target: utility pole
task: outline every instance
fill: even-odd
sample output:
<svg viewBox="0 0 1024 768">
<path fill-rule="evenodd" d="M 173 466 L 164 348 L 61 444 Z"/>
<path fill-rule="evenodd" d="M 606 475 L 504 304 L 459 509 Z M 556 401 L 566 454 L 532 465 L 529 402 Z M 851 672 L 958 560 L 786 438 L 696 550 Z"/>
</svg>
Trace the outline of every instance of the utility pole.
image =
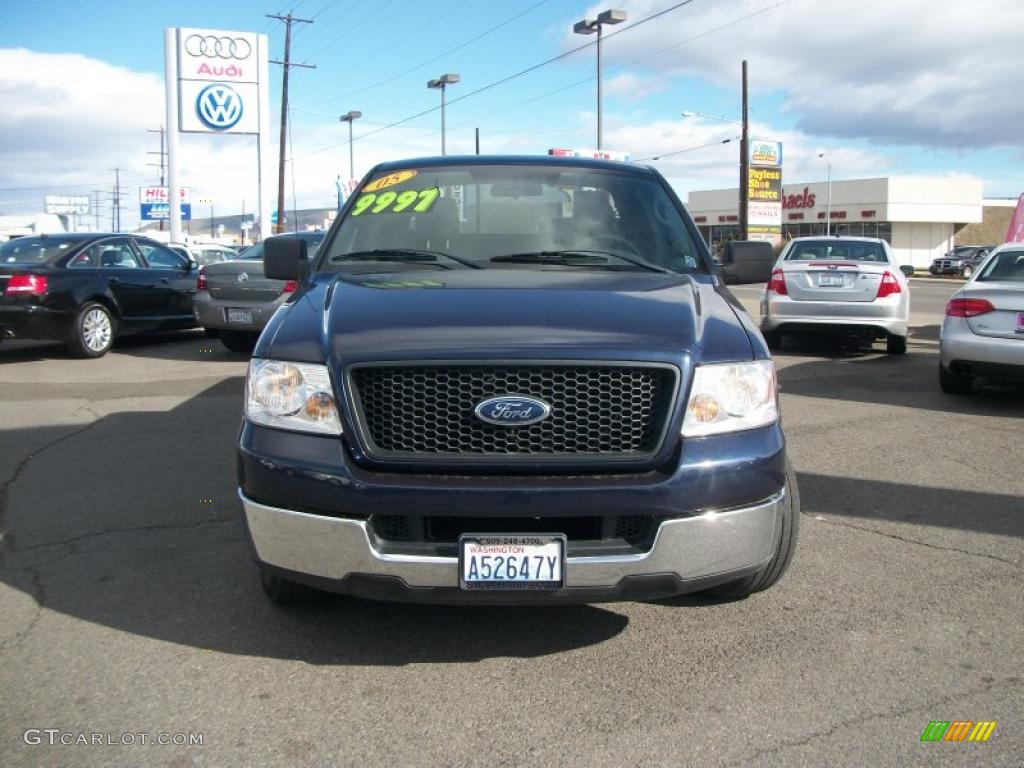
<svg viewBox="0 0 1024 768">
<path fill-rule="evenodd" d="M 100 209 L 101 195 L 103 194 L 103 190 L 93 190 L 94 199 L 93 200 L 93 211 L 95 223 L 95 231 L 100 232 Z"/>
<path fill-rule="evenodd" d="M 120 195 L 119 168 L 113 169 L 115 176 L 115 182 L 113 190 L 112 211 L 111 210 L 112 222 L 112 227 L 114 232 L 120 232 L 120 208 L 121 210 Z"/>
<path fill-rule="evenodd" d="M 165 184 L 166 153 L 165 146 L 165 129 L 163 125 L 158 129 L 146 129 L 150 133 L 159 133 L 160 137 L 160 148 L 159 152 L 150 151 L 146 153 L 152 155 L 159 154 L 160 164 L 149 163 L 148 165 L 152 167 L 159 167 L 160 171 L 160 186 L 164 188 Z M 159 220 L 159 230 L 164 231 L 164 219 Z"/>
<path fill-rule="evenodd" d="M 748 240 L 749 177 L 748 122 L 748 97 L 747 60 L 742 60 L 742 125 L 740 149 L 740 188 L 739 230 L 740 240 Z"/>
<path fill-rule="evenodd" d="M 278 222 L 274 231 L 279 234 L 285 230 L 283 226 L 285 210 L 285 158 L 287 131 L 289 70 L 293 67 L 315 68 L 315 65 L 290 62 L 290 48 L 292 25 L 296 23 L 313 23 L 313 19 L 303 19 L 294 17 L 290 11 L 286 17 L 276 14 L 266 14 L 266 16 L 284 22 L 286 26 L 284 53 L 283 61 L 271 60 L 271 63 L 282 65 L 283 69 L 279 157 L 278 190 Z"/>
</svg>

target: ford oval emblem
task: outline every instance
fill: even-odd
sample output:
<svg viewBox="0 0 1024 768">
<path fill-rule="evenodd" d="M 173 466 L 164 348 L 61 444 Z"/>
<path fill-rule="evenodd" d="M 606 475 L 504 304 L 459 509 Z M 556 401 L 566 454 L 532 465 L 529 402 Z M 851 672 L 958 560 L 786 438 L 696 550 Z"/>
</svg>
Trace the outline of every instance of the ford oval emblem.
<svg viewBox="0 0 1024 768">
<path fill-rule="evenodd" d="M 474 414 L 483 421 L 491 424 L 505 426 L 524 426 L 537 423 L 547 418 L 551 412 L 551 406 L 542 400 L 527 396 L 510 394 L 485 399 L 474 407 Z"/>
</svg>

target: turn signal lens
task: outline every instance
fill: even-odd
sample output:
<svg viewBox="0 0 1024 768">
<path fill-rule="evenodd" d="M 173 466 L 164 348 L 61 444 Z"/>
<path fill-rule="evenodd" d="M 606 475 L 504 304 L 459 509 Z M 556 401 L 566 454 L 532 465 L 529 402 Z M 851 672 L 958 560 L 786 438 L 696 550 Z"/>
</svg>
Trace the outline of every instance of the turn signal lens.
<svg viewBox="0 0 1024 768">
<path fill-rule="evenodd" d="M 952 317 L 973 317 L 995 311 L 994 305 L 989 301 L 985 299 L 967 298 L 953 298 L 947 305 L 945 315 Z"/>
<path fill-rule="evenodd" d="M 46 293 L 48 280 L 46 276 L 30 274 L 28 275 L 15 275 L 11 276 L 6 287 L 5 295 L 41 295 Z"/>
<path fill-rule="evenodd" d="M 888 271 L 884 271 L 882 277 L 876 298 L 883 298 L 890 295 L 901 293 L 902 289 L 896 277 Z"/>
<path fill-rule="evenodd" d="M 769 283 L 768 284 L 768 291 L 773 292 L 779 295 L 788 295 L 788 291 L 786 285 L 784 271 L 780 268 L 774 270 L 771 274 Z"/>
</svg>

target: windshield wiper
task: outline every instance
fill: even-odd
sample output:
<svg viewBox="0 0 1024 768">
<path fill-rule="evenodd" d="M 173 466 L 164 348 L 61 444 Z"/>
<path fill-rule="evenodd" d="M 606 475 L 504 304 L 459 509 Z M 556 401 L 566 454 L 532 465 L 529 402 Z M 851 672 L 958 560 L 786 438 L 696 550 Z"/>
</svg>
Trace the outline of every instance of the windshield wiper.
<svg viewBox="0 0 1024 768">
<path fill-rule="evenodd" d="M 671 270 L 645 261 L 606 251 L 578 249 L 542 251 L 507 254 L 493 257 L 491 261 L 497 263 L 529 263 L 587 267 L 604 266 L 614 269 L 613 265 L 608 265 L 608 257 L 618 259 L 641 268 L 662 273 L 675 275 L 680 274 Z"/>
<path fill-rule="evenodd" d="M 335 263 L 343 261 L 392 261 L 408 263 L 435 263 L 439 257 L 449 259 L 468 268 L 481 269 L 481 265 L 445 252 L 421 249 L 403 248 L 387 248 L 358 251 L 330 257 L 330 262 Z M 446 265 L 436 264 L 446 269 L 450 269 Z"/>
</svg>

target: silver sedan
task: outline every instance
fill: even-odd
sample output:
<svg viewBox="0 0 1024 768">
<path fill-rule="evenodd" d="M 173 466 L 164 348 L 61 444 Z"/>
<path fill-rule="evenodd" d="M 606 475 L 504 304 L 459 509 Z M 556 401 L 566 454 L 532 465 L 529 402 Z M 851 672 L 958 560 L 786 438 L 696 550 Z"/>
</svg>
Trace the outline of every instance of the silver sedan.
<svg viewBox="0 0 1024 768">
<path fill-rule="evenodd" d="M 968 393 L 977 377 L 1024 381 L 1024 243 L 1007 243 L 994 250 L 974 275 L 949 301 L 941 330 L 939 380 L 942 391 L 953 394 Z"/>
<path fill-rule="evenodd" d="M 777 349 L 781 344 L 783 335 L 823 331 L 846 335 L 855 335 L 871 340 L 886 339 L 888 353 L 906 353 L 909 315 L 909 284 L 895 261 L 888 243 L 880 239 L 856 237 L 810 237 L 792 239 L 781 252 L 761 298 L 761 329 L 770 348 Z"/>
</svg>

